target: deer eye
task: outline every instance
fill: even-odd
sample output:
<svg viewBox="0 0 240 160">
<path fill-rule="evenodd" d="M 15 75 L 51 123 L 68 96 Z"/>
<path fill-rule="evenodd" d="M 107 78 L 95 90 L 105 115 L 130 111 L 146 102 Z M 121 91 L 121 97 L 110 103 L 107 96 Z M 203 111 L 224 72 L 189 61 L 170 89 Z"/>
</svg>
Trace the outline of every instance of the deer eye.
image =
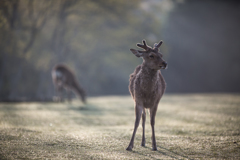
<svg viewBox="0 0 240 160">
<path fill-rule="evenodd" d="M 153 59 L 155 57 L 152 55 L 148 56 Z"/>
</svg>

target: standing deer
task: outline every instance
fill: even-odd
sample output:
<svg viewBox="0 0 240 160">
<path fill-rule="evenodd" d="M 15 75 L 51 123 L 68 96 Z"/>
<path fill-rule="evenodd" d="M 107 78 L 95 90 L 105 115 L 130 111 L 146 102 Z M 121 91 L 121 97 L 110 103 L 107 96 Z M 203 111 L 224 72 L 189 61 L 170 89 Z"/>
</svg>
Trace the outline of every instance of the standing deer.
<svg viewBox="0 0 240 160">
<path fill-rule="evenodd" d="M 63 101 L 63 89 L 66 89 L 69 102 L 71 100 L 70 93 L 71 90 L 80 97 L 81 97 L 82 102 L 85 103 L 86 101 L 86 97 L 85 92 L 78 83 L 74 74 L 67 66 L 62 64 L 59 64 L 54 67 L 53 66 L 52 72 L 52 76 L 53 84 L 54 84 L 57 95 L 60 97 L 60 101 Z"/>
<path fill-rule="evenodd" d="M 143 44 L 137 44 L 137 46 L 144 49 L 144 51 L 134 50 L 136 49 L 129 49 L 133 54 L 138 57 L 142 57 L 143 61 L 142 65 L 137 66 L 134 72 L 130 76 L 129 90 L 135 102 L 135 116 L 136 116 L 134 128 L 131 140 L 126 150 L 132 150 L 134 145 L 134 141 L 135 135 L 142 115 L 142 126 L 143 130 L 142 135 L 142 141 L 141 146 L 145 146 L 145 131 L 146 109 L 149 109 L 150 113 L 150 120 L 152 131 L 152 150 L 156 151 L 157 150 L 154 127 L 156 112 L 157 112 L 158 104 L 161 98 L 164 93 L 166 86 L 165 80 L 161 74 L 160 69 L 164 69 L 167 67 L 167 63 L 162 59 L 162 55 L 159 51 L 159 48 L 163 42 L 155 43 L 153 48 L 147 45 L 145 40 L 143 40 Z"/>
</svg>

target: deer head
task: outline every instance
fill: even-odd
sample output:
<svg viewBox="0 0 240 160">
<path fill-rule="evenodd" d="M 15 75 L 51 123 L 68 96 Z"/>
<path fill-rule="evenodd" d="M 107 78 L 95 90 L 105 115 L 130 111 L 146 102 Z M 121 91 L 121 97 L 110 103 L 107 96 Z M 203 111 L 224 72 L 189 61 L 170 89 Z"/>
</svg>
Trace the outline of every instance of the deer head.
<svg viewBox="0 0 240 160">
<path fill-rule="evenodd" d="M 142 40 L 143 44 L 139 44 L 138 42 L 137 46 L 145 50 L 140 50 L 130 49 L 130 50 L 134 55 L 138 57 L 142 57 L 144 61 L 142 62 L 150 68 L 155 70 L 164 69 L 167 67 L 167 62 L 165 62 L 162 58 L 163 56 L 161 52 L 159 52 L 159 48 L 163 42 L 163 41 L 158 42 L 160 43 L 155 43 L 153 47 L 153 48 L 147 45 L 145 40 Z"/>
</svg>

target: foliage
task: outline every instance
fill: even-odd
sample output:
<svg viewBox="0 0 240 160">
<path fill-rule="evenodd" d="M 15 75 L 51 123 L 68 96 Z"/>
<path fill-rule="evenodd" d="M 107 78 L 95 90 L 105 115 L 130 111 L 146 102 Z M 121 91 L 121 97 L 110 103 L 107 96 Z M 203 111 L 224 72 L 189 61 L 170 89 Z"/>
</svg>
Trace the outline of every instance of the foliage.
<svg viewBox="0 0 240 160">
<path fill-rule="evenodd" d="M 0 1 L 0 39 L 1 55 L 0 59 L 1 63 L 1 68 L 0 75 L 4 77 L 0 80 L 1 96 L 7 98 L 27 97 L 31 94 L 37 97 L 51 97 L 53 93 L 53 89 L 50 74 L 51 68 L 58 63 L 65 63 L 76 72 L 80 82 L 87 90 L 89 95 L 110 94 L 122 94 L 127 92 L 128 76 L 139 62 L 136 58 L 130 55 L 129 48 L 134 47 L 136 42 L 140 42 L 145 37 L 150 37 L 146 39 L 152 44 L 156 37 L 160 37 L 159 30 L 161 26 L 160 21 L 145 10 L 141 8 L 143 2 L 139 0 L 129 1 L 124 1 L 102 0 L 97 1 L 93 0 L 88 1 L 86 0 L 79 1 L 75 0 L 43 0 L 39 1 L 35 0 L 21 0 L 5 1 Z M 10 64 L 5 62 L 15 56 L 17 60 Z M 23 83 L 24 87 L 11 83 L 11 79 L 16 79 L 19 85 Z M 18 73 L 20 76 L 13 75 L 12 72 Z M 31 83 L 31 86 L 25 86 L 25 83 Z M 24 63 L 29 63 L 26 69 Z M 32 67 L 32 71 L 27 70 Z M 10 85 L 6 86 L 7 82 Z"/>
</svg>

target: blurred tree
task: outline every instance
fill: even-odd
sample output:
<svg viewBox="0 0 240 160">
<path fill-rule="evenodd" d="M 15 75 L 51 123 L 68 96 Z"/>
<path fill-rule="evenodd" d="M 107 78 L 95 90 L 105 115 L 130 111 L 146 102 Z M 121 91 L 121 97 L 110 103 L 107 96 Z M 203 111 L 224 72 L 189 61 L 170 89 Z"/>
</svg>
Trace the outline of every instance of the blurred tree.
<svg viewBox="0 0 240 160">
<path fill-rule="evenodd" d="M 127 94 L 128 77 L 140 60 L 131 55 L 129 48 L 134 46 L 144 38 L 151 44 L 159 40 L 161 35 L 160 31 L 161 25 L 159 17 L 164 10 L 157 11 L 156 7 L 157 1 L 152 1 L 150 6 L 155 6 L 155 11 L 158 15 L 153 15 L 150 10 L 143 7 L 150 4 L 144 1 L 138 0 L 128 1 L 100 0 L 17 0 L 2 0 L 0 3 L 0 46 L 1 50 L 0 59 L 0 95 L 1 99 L 18 99 L 22 97 L 38 99 L 49 99 L 53 94 L 53 87 L 50 72 L 52 67 L 57 63 L 65 63 L 75 70 L 82 85 L 88 91 L 88 95 L 113 94 Z"/>
<path fill-rule="evenodd" d="M 36 82 L 38 80 L 36 76 L 34 80 L 32 80 L 32 72 L 36 72 L 36 71 L 28 72 L 28 69 L 24 67 L 29 57 L 33 52 L 29 51 L 32 47 L 39 33 L 46 23 L 47 18 L 51 17 L 50 8 L 53 3 L 46 1 L 43 5 L 43 1 L 40 2 L 28 0 L 14 0 L 10 1 L 4 0 L 0 2 L 0 22 L 1 20 L 0 28 L 0 32 L 1 36 L 0 41 L 1 50 L 1 76 L 5 78 L 0 80 L 1 96 L 5 98 L 9 97 L 16 98 L 13 93 L 21 94 L 19 93 L 30 92 L 35 84 L 34 81 Z M 27 87 L 22 87 L 21 79 L 29 79 L 29 84 L 33 84 L 33 86 Z M 14 59 L 17 60 L 12 63 L 5 63 L 7 62 Z M 30 75 L 27 75 L 23 73 L 27 73 Z"/>
</svg>

